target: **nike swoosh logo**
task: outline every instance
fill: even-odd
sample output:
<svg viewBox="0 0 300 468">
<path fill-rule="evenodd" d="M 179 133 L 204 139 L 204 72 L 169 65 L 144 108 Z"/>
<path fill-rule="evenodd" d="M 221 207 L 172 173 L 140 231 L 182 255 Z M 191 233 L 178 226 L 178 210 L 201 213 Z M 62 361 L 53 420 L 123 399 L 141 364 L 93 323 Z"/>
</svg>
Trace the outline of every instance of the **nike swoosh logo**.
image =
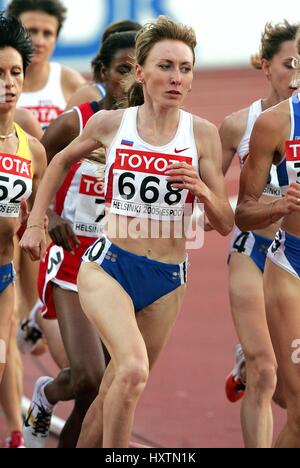
<svg viewBox="0 0 300 468">
<path fill-rule="evenodd" d="M 190 147 L 180 150 L 175 149 L 175 154 L 178 154 L 186 151 L 190 149 Z"/>
<path fill-rule="evenodd" d="M 30 420 L 33 413 L 33 408 L 30 408 L 30 410 L 26 419 L 24 422 L 24 426 L 28 428 L 29 426 L 30 428 Z"/>
</svg>

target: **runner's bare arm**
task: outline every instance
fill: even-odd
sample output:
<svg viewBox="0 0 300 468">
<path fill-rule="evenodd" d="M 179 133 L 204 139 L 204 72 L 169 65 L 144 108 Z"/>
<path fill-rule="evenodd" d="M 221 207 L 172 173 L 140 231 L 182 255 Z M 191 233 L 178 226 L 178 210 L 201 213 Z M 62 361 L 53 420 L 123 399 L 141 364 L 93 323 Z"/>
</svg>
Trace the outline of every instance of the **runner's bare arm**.
<svg viewBox="0 0 300 468">
<path fill-rule="evenodd" d="M 204 203 L 205 207 L 205 211 L 212 226 L 222 235 L 228 235 L 232 230 L 234 223 L 234 215 L 231 207 L 229 201 L 225 184 L 225 181 L 222 170 L 222 151 L 220 139 L 216 127 L 210 123 L 206 123 L 206 129 L 199 123 L 197 132 L 197 125 L 195 131 L 196 140 L 198 144 L 200 159 L 200 172 L 203 185 L 207 185 L 200 192 L 198 196 L 199 201 Z"/>
<path fill-rule="evenodd" d="M 21 240 L 20 245 L 30 256 L 32 260 L 40 260 L 44 261 L 46 254 L 46 241 L 44 229 L 44 221 L 47 210 L 55 194 L 63 182 L 71 166 L 87 154 L 101 146 L 101 144 L 98 140 L 99 135 L 107 129 L 106 123 L 108 119 L 104 121 L 102 116 L 98 112 L 88 123 L 83 133 L 66 148 L 55 156 L 48 167 L 38 190 L 34 205 L 28 220 L 27 228 Z"/>
<path fill-rule="evenodd" d="M 299 198 L 300 194 L 299 186 L 292 184 L 288 191 L 286 197 L 272 203 L 267 204 L 259 201 L 268 180 L 272 164 L 276 155 L 282 157 L 285 151 L 281 142 L 286 140 L 285 133 L 284 114 L 271 110 L 261 115 L 256 122 L 252 134 L 250 142 L 250 154 L 242 171 L 240 182 L 240 190 L 238 204 L 236 212 L 236 225 L 243 231 L 245 231 L 265 228 L 278 221 L 293 210 L 300 211 L 300 205 L 296 206 L 297 192 Z"/>
<path fill-rule="evenodd" d="M 219 130 L 220 139 L 221 139 L 223 157 L 222 166 L 223 170 L 223 174 L 226 175 L 230 167 L 234 157 L 237 151 L 238 146 L 245 132 L 247 121 L 247 117 L 250 109 L 244 109 L 239 111 L 232 114 L 225 118 Z"/>
<path fill-rule="evenodd" d="M 220 234 L 225 236 L 229 234 L 233 228 L 234 216 L 227 196 L 224 177 L 222 171 L 222 156 L 220 139 L 216 127 L 208 122 L 197 118 L 194 125 L 195 137 L 200 157 L 200 173 L 194 168 L 186 164 L 176 164 L 170 167 L 169 176 L 169 180 L 174 182 L 173 186 L 176 188 L 186 189 L 192 192 L 205 207 L 205 211 L 213 228 L 217 230 Z"/>
<path fill-rule="evenodd" d="M 70 145 L 55 156 L 48 167 L 39 188 L 35 203 L 29 219 L 30 224 L 38 225 L 42 223 L 47 210 L 58 189 L 59 189 L 72 165 L 88 154 L 101 146 L 101 144 L 98 139 L 100 135 L 104 135 L 107 130 L 107 122 L 110 118 L 105 118 L 106 111 L 97 114 L 91 118 L 81 135 L 73 141 Z"/>
</svg>

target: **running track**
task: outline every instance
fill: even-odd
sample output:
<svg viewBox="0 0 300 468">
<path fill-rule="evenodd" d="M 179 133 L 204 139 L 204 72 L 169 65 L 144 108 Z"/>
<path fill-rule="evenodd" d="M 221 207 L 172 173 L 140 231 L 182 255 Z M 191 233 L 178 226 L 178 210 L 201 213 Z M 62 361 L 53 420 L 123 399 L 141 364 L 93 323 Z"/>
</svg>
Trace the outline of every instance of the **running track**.
<svg viewBox="0 0 300 468">
<path fill-rule="evenodd" d="M 227 402 L 224 393 L 224 380 L 232 365 L 232 350 L 236 340 L 230 314 L 227 291 L 227 272 L 226 261 L 229 238 L 223 238 L 213 233 L 206 234 L 204 249 L 190 252 L 191 265 L 189 286 L 183 310 L 167 347 L 153 372 L 146 390 L 139 404 L 134 430 L 136 441 L 156 447 L 181 448 L 237 448 L 243 446 L 239 421 L 239 403 L 233 405 Z M 196 74 L 194 88 L 186 103 L 186 109 L 219 125 L 226 115 L 247 105 L 267 92 L 267 84 L 261 73 L 250 70 L 208 71 Z M 26 396 L 31 397 L 34 381 L 41 375 L 55 375 L 57 370 L 49 357 L 38 358 L 26 357 L 24 361 L 25 379 L 24 385 Z M 228 189 L 230 196 L 236 195 L 238 187 L 238 167 L 236 163 L 228 176 Z M 285 419 L 285 413 L 281 410 L 275 407 L 275 435 L 281 428 Z M 66 417 L 72 405 L 59 405 L 57 416 Z M 5 424 L 0 412 L 0 442 L 5 437 Z M 55 447 L 56 440 L 52 439 L 48 446 Z"/>
</svg>

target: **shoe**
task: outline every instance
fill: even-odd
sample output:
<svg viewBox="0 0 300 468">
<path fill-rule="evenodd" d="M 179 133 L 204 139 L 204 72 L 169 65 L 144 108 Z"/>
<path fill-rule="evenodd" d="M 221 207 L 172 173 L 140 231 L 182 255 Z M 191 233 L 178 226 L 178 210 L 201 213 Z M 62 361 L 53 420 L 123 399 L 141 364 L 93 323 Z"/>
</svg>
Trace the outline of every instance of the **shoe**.
<svg viewBox="0 0 300 468">
<path fill-rule="evenodd" d="M 244 366 L 246 362 L 244 353 L 241 345 L 239 344 L 235 346 L 235 365 L 233 369 L 226 379 L 225 391 L 228 400 L 233 403 L 238 401 L 242 399 L 246 390 L 246 386 L 241 377 L 241 371 Z"/>
<path fill-rule="evenodd" d="M 36 322 L 36 317 L 37 313 L 41 310 L 42 304 L 39 300 L 36 305 L 31 312 L 28 320 L 23 320 L 19 325 L 17 333 L 17 344 L 19 349 L 21 353 L 26 354 L 32 352 L 36 346 L 38 342 L 43 336 L 42 332 L 40 328 Z"/>
<path fill-rule="evenodd" d="M 26 354 L 32 352 L 35 347 L 37 343 L 43 336 L 41 331 L 36 327 L 32 324 L 30 320 L 23 320 L 19 325 L 17 333 L 17 344 L 19 349 L 22 354 Z"/>
<path fill-rule="evenodd" d="M 46 446 L 50 431 L 51 419 L 55 409 L 56 408 L 50 405 L 45 406 L 45 398 L 42 392 L 43 388 L 53 381 L 53 379 L 49 377 L 41 377 L 36 382 L 33 394 L 31 405 L 28 411 L 23 427 L 23 434 L 25 442 L 27 448 L 45 448 Z"/>
<path fill-rule="evenodd" d="M 6 448 L 11 449 L 22 449 L 26 448 L 25 446 L 25 442 L 22 433 L 18 431 L 16 431 L 12 433 L 10 437 L 6 439 L 6 445 L 5 443 Z"/>
</svg>

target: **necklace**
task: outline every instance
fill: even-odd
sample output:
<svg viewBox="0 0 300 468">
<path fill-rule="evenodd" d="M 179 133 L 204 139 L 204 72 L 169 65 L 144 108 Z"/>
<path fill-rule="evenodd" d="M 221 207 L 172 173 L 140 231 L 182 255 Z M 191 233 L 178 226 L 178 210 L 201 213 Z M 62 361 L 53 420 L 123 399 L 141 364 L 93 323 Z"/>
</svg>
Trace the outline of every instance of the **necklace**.
<svg viewBox="0 0 300 468">
<path fill-rule="evenodd" d="M 0 140 L 5 140 L 11 138 L 14 134 L 14 132 L 12 132 L 6 135 L 0 135 Z"/>
</svg>

